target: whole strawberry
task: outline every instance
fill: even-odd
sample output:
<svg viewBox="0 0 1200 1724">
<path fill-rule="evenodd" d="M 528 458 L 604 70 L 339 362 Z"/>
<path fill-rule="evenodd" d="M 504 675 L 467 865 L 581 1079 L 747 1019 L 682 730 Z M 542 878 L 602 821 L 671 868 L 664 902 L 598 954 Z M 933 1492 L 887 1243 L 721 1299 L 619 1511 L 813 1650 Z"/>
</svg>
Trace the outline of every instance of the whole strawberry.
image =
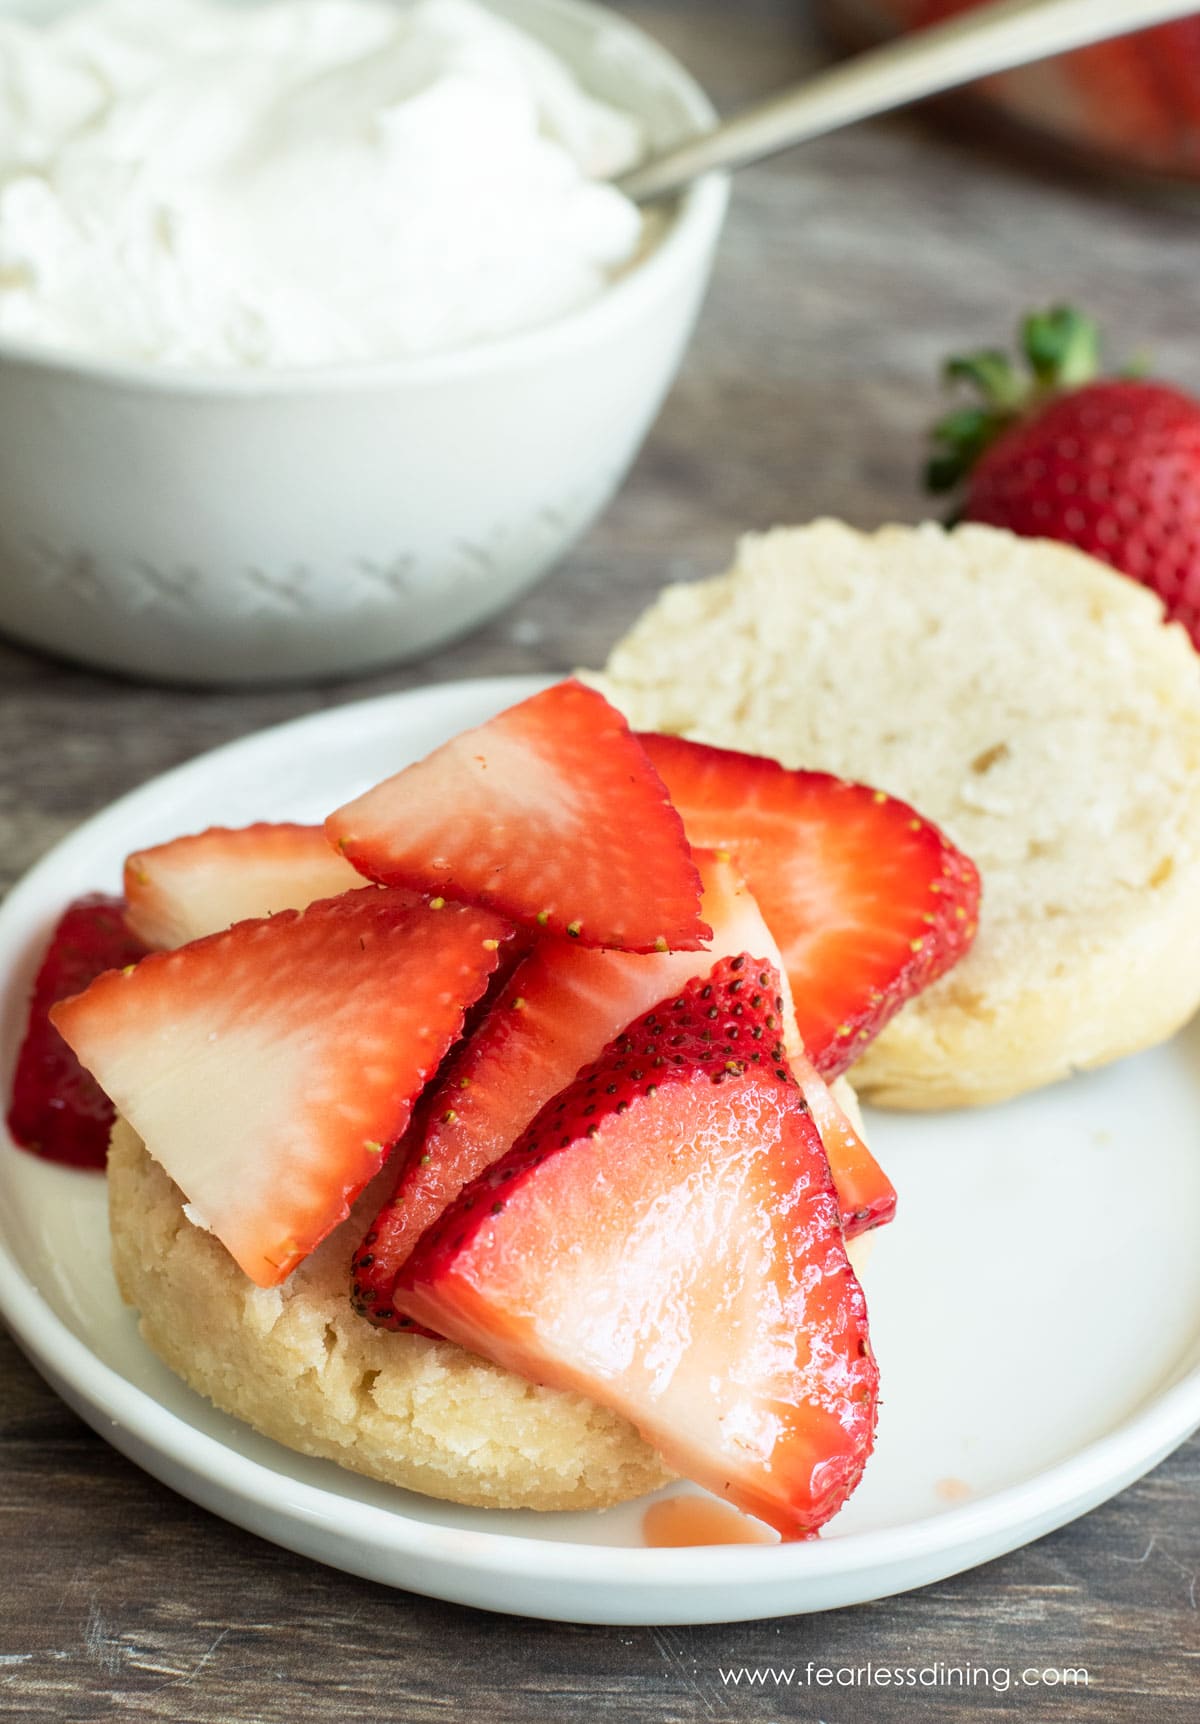
<svg viewBox="0 0 1200 1724">
<path fill-rule="evenodd" d="M 1031 375 L 1024 378 L 1006 355 L 992 350 L 950 360 L 946 379 L 970 383 L 982 394 L 982 404 L 958 409 L 935 426 L 927 482 L 935 492 L 966 485 L 958 518 L 1073 544 L 1154 590 L 1200 648 L 1200 401 L 1167 384 L 1135 376 L 1099 380 L 1097 326 L 1068 307 L 1030 316 L 1022 327 L 1022 345 Z"/>
</svg>

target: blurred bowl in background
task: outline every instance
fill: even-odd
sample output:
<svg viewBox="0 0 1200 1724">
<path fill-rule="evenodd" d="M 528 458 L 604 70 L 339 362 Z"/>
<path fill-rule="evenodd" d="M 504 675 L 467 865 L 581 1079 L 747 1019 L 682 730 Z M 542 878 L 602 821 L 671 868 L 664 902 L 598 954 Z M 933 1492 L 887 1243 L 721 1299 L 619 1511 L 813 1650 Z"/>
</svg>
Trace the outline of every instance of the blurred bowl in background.
<svg viewBox="0 0 1200 1724">
<path fill-rule="evenodd" d="M 974 89 L 1000 114 L 1102 165 L 1158 174 L 1181 180 L 1200 181 L 1200 5 L 1198 15 L 1093 46 L 985 80 Z M 902 30 L 920 29 L 983 4 L 986 0 L 818 0 L 818 9 L 832 33 L 855 47 Z"/>
<path fill-rule="evenodd" d="M 303 371 L 206 372 L 91 361 L 0 340 L 0 629 L 23 642 L 107 669 L 161 680 L 210 684 L 262 683 L 349 674 L 420 656 L 499 611 L 554 564 L 612 498 L 674 378 L 706 286 L 729 192 L 722 178 L 697 183 L 665 216 L 640 258 L 592 304 L 535 330 L 442 355 Z M 705 95 L 676 59 L 639 30 L 584 0 L 495 0 L 494 9 L 559 53 L 589 90 L 641 119 L 653 147 L 709 125 L 714 113 Z"/>
</svg>

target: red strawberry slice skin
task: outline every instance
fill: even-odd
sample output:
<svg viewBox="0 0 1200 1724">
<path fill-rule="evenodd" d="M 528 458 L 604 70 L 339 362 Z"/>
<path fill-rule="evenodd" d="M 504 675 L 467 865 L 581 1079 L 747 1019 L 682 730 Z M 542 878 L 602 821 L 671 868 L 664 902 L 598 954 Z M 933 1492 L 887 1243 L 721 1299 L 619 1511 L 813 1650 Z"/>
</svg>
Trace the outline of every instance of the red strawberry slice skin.
<svg viewBox="0 0 1200 1724">
<path fill-rule="evenodd" d="M 354 1302 L 360 1313 L 384 1328 L 412 1328 L 411 1322 L 395 1310 L 392 1295 L 398 1271 L 417 1242 L 467 1184 L 504 1154 L 543 1107 L 626 1026 L 693 977 L 707 975 L 716 959 L 760 948 L 778 963 L 778 955 L 756 904 L 731 864 L 703 851 L 695 853 L 704 886 L 703 912 L 714 929 L 711 952 L 650 955 L 589 951 L 549 938 L 521 963 L 478 1031 L 454 1055 L 446 1071 L 423 1101 L 394 1193 L 367 1232 L 353 1262 Z M 840 1200 L 845 1186 L 846 1231 L 853 1234 L 893 1218 L 896 1192 L 807 1060 L 794 1028 L 785 1021 L 782 1031 L 789 1059 L 827 1144 L 833 1144 L 832 1169 Z"/>
<path fill-rule="evenodd" d="M 693 843 L 732 852 L 781 950 L 795 1000 L 798 1028 L 813 1064 L 827 1081 L 846 1069 L 903 1004 L 947 971 L 968 950 L 977 929 L 980 885 L 975 865 L 911 807 L 885 793 L 822 773 L 788 769 L 774 761 L 671 737 L 645 734 L 639 737 L 666 783 Z"/>
<path fill-rule="evenodd" d="M 517 924 L 571 938 L 581 945 L 644 952 L 700 948 L 710 934 L 699 913 L 700 883 L 680 821 L 658 776 L 617 711 L 598 693 L 571 679 L 542 692 L 458 737 L 331 815 L 325 826 L 333 843 L 363 875 L 379 882 L 488 906 Z"/>
<path fill-rule="evenodd" d="M 25 1035 L 18 1055 L 7 1125 L 16 1144 L 48 1160 L 86 1169 L 103 1170 L 114 1116 L 113 1105 L 91 1075 L 85 1071 L 50 1020 L 50 1007 L 83 989 L 101 972 L 137 962 L 146 952 L 143 943 L 125 926 L 123 901 L 94 893 L 71 904 L 56 926 L 34 982 Z"/>
<path fill-rule="evenodd" d="M 153 954 L 129 972 L 109 972 L 52 1012 L 55 1024 L 187 1198 L 193 1220 L 214 1232 L 249 1277 L 263 1287 L 279 1284 L 340 1220 L 408 1123 L 413 1103 L 462 1029 L 464 1012 L 486 987 L 509 926 L 486 911 L 455 906 L 414 908 L 407 896 L 379 890 L 352 893 L 266 919 L 248 921 L 170 953 Z"/>
<path fill-rule="evenodd" d="M 229 927 L 238 921 L 263 917 L 363 887 L 362 877 L 333 849 L 322 828 L 290 823 L 260 823 L 241 829 L 212 828 L 133 853 L 126 861 L 124 875 L 128 926 L 152 949 L 168 950 Z"/>
<path fill-rule="evenodd" d="M 864 1298 L 845 1255 L 837 1204 L 819 1136 L 767 1021 L 775 1012 L 777 976 L 748 955 L 726 960 L 636 1022 L 541 1113 L 510 1152 L 467 1187 L 407 1261 L 398 1280 L 396 1303 L 416 1320 L 536 1382 L 579 1391 L 629 1417 L 676 1469 L 794 1538 L 810 1536 L 842 1505 L 858 1481 L 873 1443 L 877 1390 Z"/>
</svg>

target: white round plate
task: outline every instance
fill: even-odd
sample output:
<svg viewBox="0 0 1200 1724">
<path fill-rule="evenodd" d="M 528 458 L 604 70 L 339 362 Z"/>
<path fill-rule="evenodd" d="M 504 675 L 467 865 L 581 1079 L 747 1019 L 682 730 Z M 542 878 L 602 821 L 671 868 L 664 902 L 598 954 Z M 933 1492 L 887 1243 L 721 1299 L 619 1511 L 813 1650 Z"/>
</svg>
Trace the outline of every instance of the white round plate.
<svg viewBox="0 0 1200 1724">
<path fill-rule="evenodd" d="M 869 1115 L 869 1137 L 900 1191 L 899 1219 L 881 1235 L 864 1277 L 884 1387 L 878 1446 L 859 1491 L 819 1540 L 793 1545 L 721 1545 L 698 1550 L 645 1548 L 640 1503 L 599 1515 L 470 1511 L 374 1483 L 270 1443 L 192 1393 L 148 1352 L 110 1272 L 101 1178 L 53 1167 L 0 1143 L 0 1311 L 41 1373 L 98 1432 L 157 1478 L 225 1518 L 295 1551 L 383 1583 L 499 1611 L 590 1623 L 665 1624 L 739 1620 L 842 1606 L 925 1584 L 1014 1548 L 1084 1512 L 1142 1475 L 1200 1424 L 1200 1023 L 1168 1046 L 1004 1107 L 939 1116 Z M 71 835 L 24 879 L 0 911 L 0 1066 L 6 1094 L 31 977 L 49 929 L 67 901 L 88 889 L 116 890 L 127 851 L 214 823 L 321 816 L 355 792 L 542 685 L 527 678 L 441 686 L 345 707 L 259 734 L 198 759 L 119 801 Z"/>
</svg>

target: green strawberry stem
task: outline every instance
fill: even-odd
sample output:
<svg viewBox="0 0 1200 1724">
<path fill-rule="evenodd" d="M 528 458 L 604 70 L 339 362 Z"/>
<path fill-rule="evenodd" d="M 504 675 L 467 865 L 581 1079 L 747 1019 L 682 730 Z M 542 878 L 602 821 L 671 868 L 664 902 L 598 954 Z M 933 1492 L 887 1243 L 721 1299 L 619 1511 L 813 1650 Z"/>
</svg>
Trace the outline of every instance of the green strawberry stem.
<svg viewBox="0 0 1200 1724">
<path fill-rule="evenodd" d="M 953 490 L 967 477 L 981 456 L 1004 432 L 1051 397 L 1080 387 L 1099 376 L 1099 331 L 1094 321 L 1066 305 L 1027 315 L 1019 330 L 1020 347 L 1028 375 L 1004 352 L 993 348 L 950 358 L 943 369 L 947 385 L 967 384 L 982 398 L 977 404 L 958 407 L 938 421 L 931 433 L 933 449 L 924 474 L 927 488 L 935 494 Z"/>
</svg>

